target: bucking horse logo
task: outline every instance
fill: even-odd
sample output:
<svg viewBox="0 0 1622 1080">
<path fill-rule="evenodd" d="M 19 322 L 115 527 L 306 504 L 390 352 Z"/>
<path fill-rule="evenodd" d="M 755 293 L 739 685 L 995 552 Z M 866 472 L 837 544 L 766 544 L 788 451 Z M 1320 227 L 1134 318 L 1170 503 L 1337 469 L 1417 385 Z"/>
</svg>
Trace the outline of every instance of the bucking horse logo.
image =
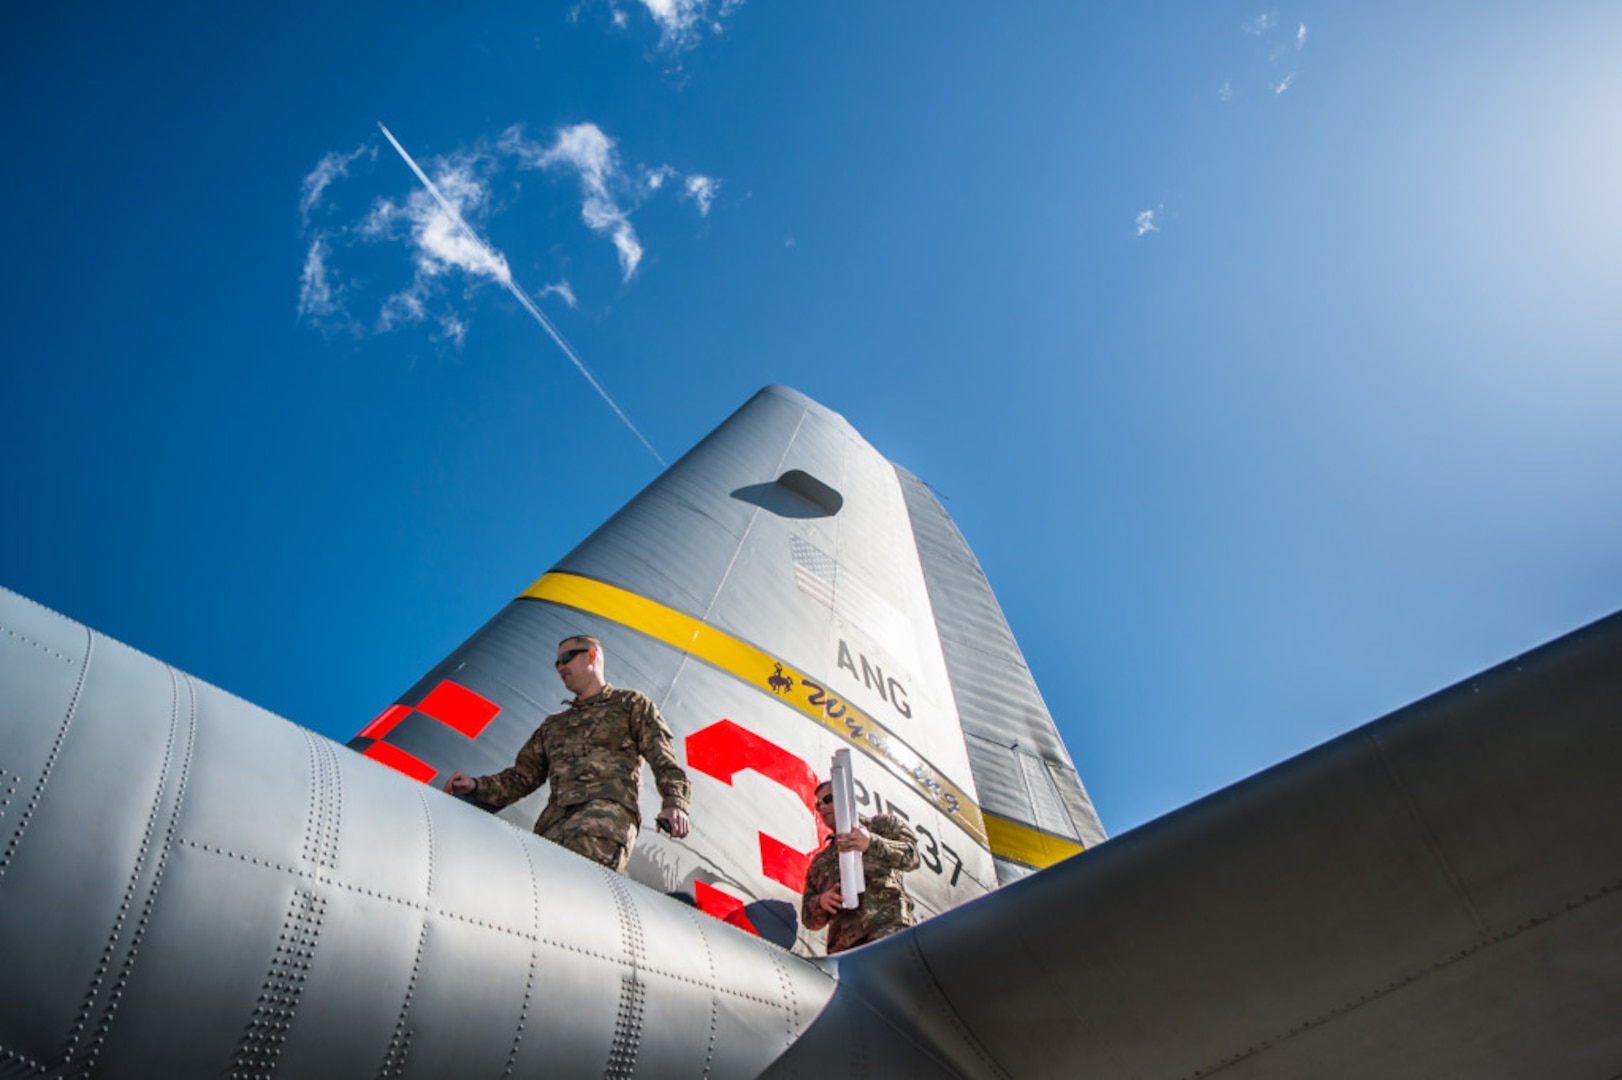
<svg viewBox="0 0 1622 1080">
<path fill-rule="evenodd" d="M 795 683 L 792 677 L 784 674 L 782 664 L 777 663 L 773 674 L 769 677 L 767 681 L 774 694 L 787 694 L 793 690 Z"/>
</svg>

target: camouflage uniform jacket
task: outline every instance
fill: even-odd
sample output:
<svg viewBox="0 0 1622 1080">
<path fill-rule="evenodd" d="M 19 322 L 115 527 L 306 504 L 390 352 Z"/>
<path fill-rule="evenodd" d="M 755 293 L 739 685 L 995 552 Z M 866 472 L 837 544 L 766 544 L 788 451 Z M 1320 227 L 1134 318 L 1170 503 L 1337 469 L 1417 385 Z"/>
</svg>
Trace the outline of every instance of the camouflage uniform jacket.
<svg viewBox="0 0 1622 1080">
<path fill-rule="evenodd" d="M 894 815 L 884 814 L 858 820 L 871 837 L 870 847 L 862 856 L 865 885 L 857 908 L 830 916 L 821 910 L 817 900 L 825 890 L 839 886 L 838 848 L 832 835 L 812 858 L 807 871 L 801 911 L 802 922 L 810 931 L 828 926 L 826 951 L 830 955 L 884 936 L 915 923 L 912 901 L 901 883 L 901 873 L 919 868 L 920 860 L 915 834 Z"/>
<path fill-rule="evenodd" d="M 561 820 L 571 808 L 596 800 L 609 800 L 628 809 L 640 825 L 639 796 L 642 759 L 650 764 L 665 808 L 688 809 L 690 784 L 676 757 L 669 728 L 651 700 L 639 691 L 608 686 L 590 698 L 569 703 L 565 710 L 547 717 L 520 750 L 514 765 L 496 774 L 477 778 L 474 797 L 498 809 L 525 797 L 544 783 L 550 784 L 550 799 L 535 828 Z"/>
</svg>

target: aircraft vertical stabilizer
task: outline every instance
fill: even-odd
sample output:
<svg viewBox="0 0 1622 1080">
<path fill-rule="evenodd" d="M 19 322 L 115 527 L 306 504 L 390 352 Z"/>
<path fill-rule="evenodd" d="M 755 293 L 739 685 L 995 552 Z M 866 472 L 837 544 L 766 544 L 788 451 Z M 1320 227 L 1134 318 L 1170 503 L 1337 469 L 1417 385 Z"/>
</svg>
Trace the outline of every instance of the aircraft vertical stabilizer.
<svg viewBox="0 0 1622 1080">
<path fill-rule="evenodd" d="M 927 486 L 900 466 L 895 466 L 905 496 L 973 772 L 988 825 L 1000 880 L 1006 883 L 1105 839 L 1105 832 L 981 568 L 961 534 Z"/>
<path fill-rule="evenodd" d="M 430 783 L 455 770 L 478 774 L 502 769 L 563 695 L 550 661 L 558 640 L 588 632 L 604 640 L 610 682 L 643 690 L 662 708 L 694 784 L 694 835 L 678 844 L 650 828 L 657 801 L 650 783 L 644 790 L 644 828 L 628 871 L 635 878 L 781 943 L 819 952 L 822 943 L 799 932 L 796 908 L 807 862 L 824 835 L 809 803 L 835 749 L 853 747 L 861 812 L 894 811 L 918 830 L 924 866 L 910 886 L 924 914 L 941 912 L 1102 839 L 1102 830 L 978 565 L 950 520 L 921 482 L 880 455 L 842 417 L 789 388 L 770 387 L 760 392 L 564 558 L 351 742 L 352 747 Z M 502 812 L 516 826 L 533 823 L 545 791 Z"/>
</svg>

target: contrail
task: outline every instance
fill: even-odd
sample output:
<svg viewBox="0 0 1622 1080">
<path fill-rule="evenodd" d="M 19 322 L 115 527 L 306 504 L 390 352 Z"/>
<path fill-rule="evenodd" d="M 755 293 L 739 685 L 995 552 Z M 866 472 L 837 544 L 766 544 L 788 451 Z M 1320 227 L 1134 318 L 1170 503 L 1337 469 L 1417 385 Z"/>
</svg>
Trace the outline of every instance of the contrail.
<svg viewBox="0 0 1622 1080">
<path fill-rule="evenodd" d="M 663 468 L 667 463 L 588 369 L 549 319 L 522 289 L 516 285 L 509 270 L 506 276 L 497 278 L 518 302 L 540 325 L 624 424 Z M 484 242 L 464 220 L 457 209 L 443 196 L 436 186 L 385 126 L 379 121 L 378 126 L 390 143 L 439 205 L 466 237 L 488 257 L 493 265 L 507 266 L 505 258 Z"/>
</svg>

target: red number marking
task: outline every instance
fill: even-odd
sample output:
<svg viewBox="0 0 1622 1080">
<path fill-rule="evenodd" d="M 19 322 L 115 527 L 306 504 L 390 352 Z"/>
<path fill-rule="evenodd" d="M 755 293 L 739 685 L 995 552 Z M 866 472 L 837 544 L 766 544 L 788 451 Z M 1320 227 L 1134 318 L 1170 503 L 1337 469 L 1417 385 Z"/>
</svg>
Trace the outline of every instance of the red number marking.
<svg viewBox="0 0 1622 1080">
<path fill-rule="evenodd" d="M 727 719 L 723 719 L 686 737 L 685 744 L 690 766 L 730 786 L 736 773 L 752 770 L 795 793 L 810 811 L 817 781 L 815 772 L 804 761 L 766 739 Z"/>
<path fill-rule="evenodd" d="M 758 834 L 762 867 L 766 876 L 797 893 L 803 890 L 811 854 L 801 852 L 762 832 Z"/>
<path fill-rule="evenodd" d="M 829 831 L 814 810 L 814 793 L 818 782 L 815 772 L 806 762 L 768 740 L 726 718 L 686 737 L 685 744 L 689 766 L 730 786 L 738 772 L 753 771 L 779 784 L 798 796 L 816 823 L 819 843 Z M 762 868 L 765 876 L 797 893 L 802 890 L 812 852 L 802 852 L 763 832 L 758 834 Z"/>
</svg>

